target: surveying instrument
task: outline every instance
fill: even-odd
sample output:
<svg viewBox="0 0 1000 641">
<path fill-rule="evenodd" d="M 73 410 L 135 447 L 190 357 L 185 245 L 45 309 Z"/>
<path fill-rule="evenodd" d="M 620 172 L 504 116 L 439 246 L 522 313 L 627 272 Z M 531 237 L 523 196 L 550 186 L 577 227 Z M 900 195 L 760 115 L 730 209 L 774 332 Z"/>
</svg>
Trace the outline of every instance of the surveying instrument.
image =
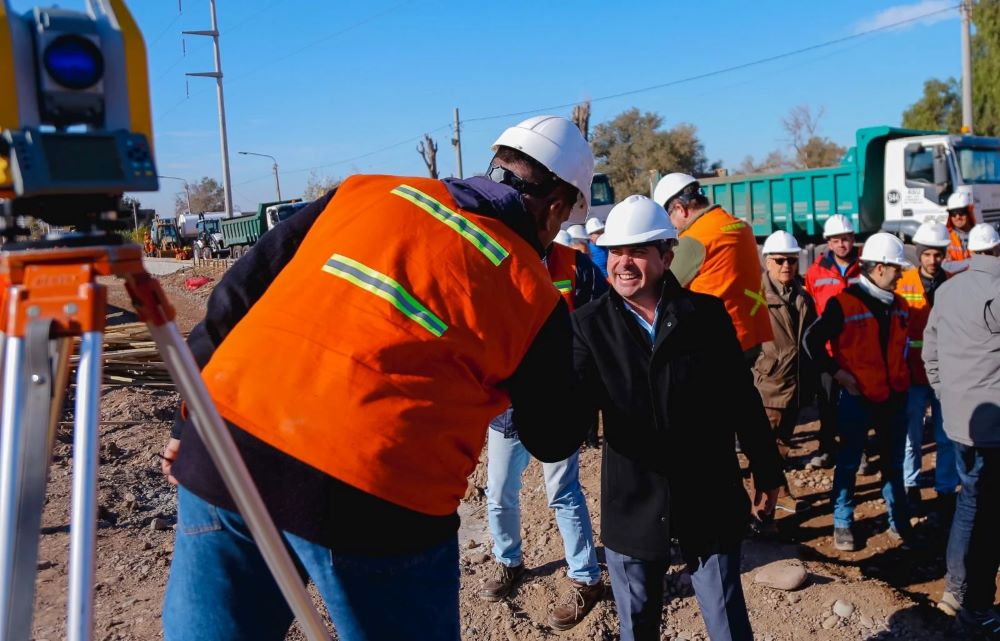
<svg viewBox="0 0 1000 641">
<path fill-rule="evenodd" d="M 310 641 L 330 638 L 227 430 L 202 382 L 199 369 L 173 322 L 174 312 L 157 281 L 143 269 L 141 246 L 125 243 L 113 230 L 122 228 L 116 219 L 123 192 L 158 190 L 153 150 L 145 44 L 134 20 L 121 0 L 86 0 L 87 13 L 37 8 L 16 16 L 7 0 L 0 7 L 0 240 L 0 388 L 0 641 L 30 640 L 40 528 L 55 431 L 68 382 L 74 339 L 80 338 L 75 397 L 70 532 L 67 639 L 86 641 L 93 637 L 99 406 L 107 293 L 98 276 L 122 277 L 139 318 L 145 322 L 212 458 L 292 610 Z M 31 241 L 24 222 L 30 218 L 74 231 L 48 234 L 44 239 Z"/>
</svg>

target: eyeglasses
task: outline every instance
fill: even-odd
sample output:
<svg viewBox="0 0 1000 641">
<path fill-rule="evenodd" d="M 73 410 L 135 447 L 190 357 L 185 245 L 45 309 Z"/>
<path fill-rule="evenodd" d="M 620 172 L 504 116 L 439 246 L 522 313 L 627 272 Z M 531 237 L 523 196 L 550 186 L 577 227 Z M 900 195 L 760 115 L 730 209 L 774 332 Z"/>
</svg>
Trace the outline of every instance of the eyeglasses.
<svg viewBox="0 0 1000 641">
<path fill-rule="evenodd" d="M 771 257 L 771 259 L 775 264 L 779 266 L 783 266 L 787 263 L 791 265 L 797 265 L 799 259 L 796 257 Z"/>
<path fill-rule="evenodd" d="M 508 185 L 520 193 L 538 198 L 542 198 L 549 195 L 558 183 L 558 177 L 551 173 L 544 183 L 531 183 L 508 169 L 492 164 L 486 173 L 486 177 L 496 183 Z"/>
<path fill-rule="evenodd" d="M 949 216 L 953 217 L 962 216 L 968 216 L 968 211 L 964 210 L 953 210 L 949 212 Z"/>
</svg>

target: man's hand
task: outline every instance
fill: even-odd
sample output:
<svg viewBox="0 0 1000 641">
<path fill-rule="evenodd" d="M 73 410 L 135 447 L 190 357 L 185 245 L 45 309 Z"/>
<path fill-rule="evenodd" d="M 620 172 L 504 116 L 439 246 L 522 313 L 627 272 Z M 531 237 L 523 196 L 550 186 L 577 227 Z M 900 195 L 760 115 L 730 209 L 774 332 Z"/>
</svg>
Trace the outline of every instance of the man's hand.
<svg viewBox="0 0 1000 641">
<path fill-rule="evenodd" d="M 834 379 L 853 396 L 860 396 L 861 394 L 856 378 L 850 373 L 845 370 L 841 369 L 834 374 Z"/>
<path fill-rule="evenodd" d="M 160 455 L 161 461 L 161 470 L 171 485 L 177 485 L 177 479 L 171 473 L 172 465 L 178 455 L 180 447 L 180 440 L 175 438 L 170 438 L 163 451 Z"/>
<path fill-rule="evenodd" d="M 758 520 L 765 520 L 764 516 L 769 517 L 773 516 L 775 509 L 779 493 L 781 488 L 777 487 L 763 492 L 756 490 L 752 509 L 752 513 Z"/>
</svg>

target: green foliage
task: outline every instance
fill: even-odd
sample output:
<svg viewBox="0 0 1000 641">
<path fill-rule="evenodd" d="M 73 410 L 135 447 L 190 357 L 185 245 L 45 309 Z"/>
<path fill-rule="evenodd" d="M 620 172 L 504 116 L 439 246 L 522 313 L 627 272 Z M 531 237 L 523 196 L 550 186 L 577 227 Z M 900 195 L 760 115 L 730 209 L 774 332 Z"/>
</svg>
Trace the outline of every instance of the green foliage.
<svg viewBox="0 0 1000 641">
<path fill-rule="evenodd" d="M 937 79 L 930 79 L 924 82 L 924 93 L 922 98 L 908 108 L 903 114 L 902 125 L 907 128 L 931 130 L 946 130 L 950 132 L 958 132 L 962 124 L 961 102 L 960 95 L 961 89 L 958 82 L 955 78 L 949 78 L 945 81 Z"/>
<path fill-rule="evenodd" d="M 142 245 L 144 240 L 145 235 L 150 233 L 150 227 L 146 225 L 141 225 L 137 228 L 130 229 L 120 232 L 120 233 L 124 239 L 128 242 L 140 245 Z"/>
<path fill-rule="evenodd" d="M 225 199 L 223 187 L 214 179 L 206 176 L 201 178 L 199 182 L 192 184 L 189 188 L 190 194 L 191 212 L 195 214 L 205 212 L 225 210 Z M 182 190 L 175 195 L 175 213 L 180 214 L 188 211 L 188 205 L 187 194 Z"/>
<path fill-rule="evenodd" d="M 1000 76 L 1000 0 L 975 0 L 972 12 L 973 34 L 971 46 L 973 87 L 973 129 L 976 134 L 990 136 L 1000 136 L 1000 85 L 997 81 Z M 943 81 L 939 79 L 928 79 L 924 85 L 924 95 L 903 113 L 903 125 L 907 127 L 938 129 L 946 129 L 951 132 L 958 132 L 962 124 L 961 89 L 960 82 L 952 77 Z"/>
<path fill-rule="evenodd" d="M 801 169 L 835 166 L 839 164 L 847 149 L 826 138 L 817 134 L 819 123 L 825 111 L 822 106 L 814 113 L 810 105 L 800 105 L 791 109 L 781 122 L 784 130 L 788 136 L 789 154 L 781 150 L 775 150 L 769 153 L 763 161 L 758 162 L 751 156 L 747 156 L 738 170 L 742 174 L 770 173 Z"/>
<path fill-rule="evenodd" d="M 704 173 L 708 165 L 703 146 L 697 136 L 696 128 L 689 124 L 679 124 L 668 130 L 663 130 L 663 116 L 653 112 L 642 113 L 635 107 L 618 115 L 611 120 L 596 126 L 591 137 L 591 143 L 597 164 L 596 171 L 608 174 L 617 193 L 623 196 L 631 194 L 650 194 L 652 181 L 657 173 L 682 172 L 696 174 Z"/>
</svg>

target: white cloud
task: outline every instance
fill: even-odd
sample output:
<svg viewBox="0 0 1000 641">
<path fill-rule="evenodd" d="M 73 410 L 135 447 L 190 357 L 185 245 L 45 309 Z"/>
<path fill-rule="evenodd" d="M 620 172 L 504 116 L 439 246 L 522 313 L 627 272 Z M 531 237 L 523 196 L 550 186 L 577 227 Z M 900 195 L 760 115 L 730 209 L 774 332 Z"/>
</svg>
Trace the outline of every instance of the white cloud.
<svg viewBox="0 0 1000 641">
<path fill-rule="evenodd" d="M 892 6 L 879 12 L 873 16 L 860 20 L 855 27 L 855 33 L 864 32 L 906 22 L 895 28 L 900 30 L 920 25 L 925 26 L 952 19 L 957 19 L 959 15 L 955 0 L 921 0 L 920 2 Z"/>
</svg>

